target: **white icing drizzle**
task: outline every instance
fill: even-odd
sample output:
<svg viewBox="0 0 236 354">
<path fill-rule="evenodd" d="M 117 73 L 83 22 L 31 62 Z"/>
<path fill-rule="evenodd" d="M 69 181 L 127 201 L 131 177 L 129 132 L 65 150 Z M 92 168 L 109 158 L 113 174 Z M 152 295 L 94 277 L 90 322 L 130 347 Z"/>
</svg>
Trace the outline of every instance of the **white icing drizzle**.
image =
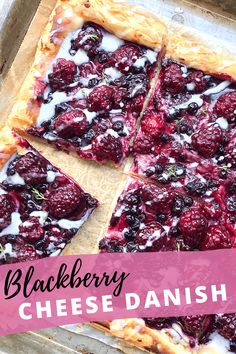
<svg viewBox="0 0 236 354">
<path fill-rule="evenodd" d="M 50 102 L 46 104 L 42 104 L 41 107 L 39 115 L 37 121 L 37 126 L 39 127 L 43 122 L 48 121 L 54 116 L 55 112 L 55 106 L 58 104 L 67 102 L 71 100 L 71 97 L 67 96 L 68 95 L 64 92 L 55 92 L 52 94 L 52 98 Z M 47 89 L 45 92 L 46 93 Z"/>
<path fill-rule="evenodd" d="M 58 256 L 62 251 L 62 249 L 59 249 L 49 255 L 51 257 Z"/>
<path fill-rule="evenodd" d="M 56 105 L 63 103 L 65 103 L 73 100 L 74 99 L 81 99 L 88 95 L 92 90 L 93 89 L 91 89 L 84 88 L 79 90 L 73 95 L 69 96 L 64 92 L 55 92 L 52 94 L 52 98 L 50 102 L 45 104 L 42 104 L 37 122 L 37 126 L 39 127 L 43 122 L 48 121 L 55 115 L 55 109 Z M 90 112 L 87 110 L 83 110 L 89 122 L 96 116 L 96 112 Z"/>
<path fill-rule="evenodd" d="M 189 83 L 185 86 L 187 86 L 187 90 L 190 91 L 194 91 L 195 87 L 195 84 L 193 83 Z"/>
<path fill-rule="evenodd" d="M 142 57 L 140 58 L 139 58 L 135 61 L 134 66 L 138 68 L 146 66 L 145 65 L 146 61 L 146 57 Z"/>
<path fill-rule="evenodd" d="M 118 69 L 111 67 L 107 68 L 104 71 L 107 76 L 111 77 L 112 81 L 113 80 L 119 79 L 122 75 L 121 73 Z"/>
<path fill-rule="evenodd" d="M 7 176 L 7 181 L 9 184 L 18 185 L 25 185 L 25 182 L 23 178 L 16 172 L 15 174 L 11 176 Z"/>
<path fill-rule="evenodd" d="M 217 119 L 216 122 L 220 127 L 221 129 L 226 130 L 227 130 L 229 125 L 227 120 L 225 118 L 221 117 Z"/>
<path fill-rule="evenodd" d="M 138 68 L 146 66 L 145 65 L 146 61 L 149 61 L 150 64 L 152 64 L 156 61 L 157 55 L 157 53 L 156 52 L 149 49 L 147 49 L 146 53 L 140 58 L 139 58 L 135 61 L 134 66 Z"/>
<path fill-rule="evenodd" d="M 103 32 L 103 37 L 102 42 L 99 48 L 99 50 L 103 50 L 106 52 L 113 52 L 123 45 L 124 45 L 125 42 L 119 38 L 109 33 L 105 32 Z"/>
<path fill-rule="evenodd" d="M 203 99 L 201 98 L 199 94 L 194 94 L 188 101 L 176 106 L 175 105 L 175 110 L 176 108 L 179 109 L 186 109 L 190 103 L 197 103 L 198 106 L 201 107 L 203 103 Z"/>
<path fill-rule="evenodd" d="M 77 31 L 73 32 L 72 32 L 68 34 L 62 43 L 58 52 L 52 63 L 52 64 L 56 62 L 58 58 L 65 58 L 63 59 L 74 61 L 77 66 L 78 64 L 78 66 L 89 61 L 89 59 L 86 53 L 83 49 L 79 49 L 75 54 L 76 55 L 71 55 L 71 53 L 69 51 L 71 47 L 71 40 L 72 40 L 77 37 L 78 34 L 80 30 Z M 48 73 L 52 70 L 52 66 L 51 66 L 48 72 Z"/>
<path fill-rule="evenodd" d="M 149 49 L 148 48 L 145 54 L 145 57 L 148 59 L 151 64 L 152 64 L 156 61 L 157 55 L 158 54 L 154 51 Z"/>
<path fill-rule="evenodd" d="M 70 229 L 75 228 L 79 229 L 81 226 L 87 219 L 90 213 L 89 209 L 80 220 L 77 220 L 61 219 L 58 221 L 54 223 L 57 224 L 62 228 L 65 229 Z"/>
<path fill-rule="evenodd" d="M 209 348 L 212 351 L 217 354 L 222 354 L 231 353 L 229 349 L 229 340 L 228 340 L 223 337 L 218 333 L 217 332 L 213 332 L 210 336 L 210 340 L 209 343 L 206 344 L 206 350 L 207 351 L 203 352 L 207 354 Z"/>
<path fill-rule="evenodd" d="M 113 129 L 109 129 L 105 132 L 108 134 L 116 138 L 120 137 L 119 136 L 117 132 L 116 133 Z"/>
<path fill-rule="evenodd" d="M 210 95 L 218 93 L 222 91 L 226 88 L 231 84 L 230 81 L 224 81 L 222 82 L 218 85 L 205 91 L 203 94 L 206 95 Z"/>
<path fill-rule="evenodd" d="M 4 181 L 5 179 L 9 184 L 18 185 L 24 185 L 25 183 L 24 179 L 16 172 L 14 175 L 8 176 L 7 175 L 7 170 L 11 162 L 15 159 L 16 155 L 17 154 L 13 154 L 11 157 L 2 168 L 0 172 L 0 182 Z M 0 193 L 0 194 L 4 194 L 2 193 Z"/>
<path fill-rule="evenodd" d="M 1 188 L 0 189 L 0 195 L 7 194 L 7 192 Z"/>
<path fill-rule="evenodd" d="M 175 111 L 175 109 L 186 109 L 190 103 L 197 103 L 198 107 L 201 107 L 203 104 L 203 99 L 200 97 L 203 95 L 207 96 L 211 95 L 216 94 L 222 91 L 230 85 L 230 81 L 223 81 L 218 85 L 212 88 L 211 88 L 200 94 L 196 94 L 192 95 L 190 99 L 188 101 L 181 104 L 175 106 L 170 109 L 170 113 L 174 113 Z M 188 87 L 188 85 L 191 85 L 191 84 L 187 84 L 187 89 Z M 189 87 L 192 88 L 191 86 Z"/>
<path fill-rule="evenodd" d="M 86 109 L 82 111 L 85 113 L 87 120 L 89 123 L 90 124 L 91 124 L 93 120 L 96 116 L 96 112 L 91 112 Z"/>
<path fill-rule="evenodd" d="M 16 253 L 14 252 L 13 252 L 12 248 L 12 244 L 8 243 L 7 242 L 4 246 L 4 248 L 2 252 L 0 254 L 0 259 L 5 258 L 6 255 L 9 255 L 11 257 L 16 257 Z"/>
<path fill-rule="evenodd" d="M 11 215 L 11 224 L 4 229 L 0 232 L 0 236 L 9 235 L 7 234 L 15 235 L 19 234 L 19 225 L 22 223 L 20 214 L 17 212 L 13 212 Z"/>
<path fill-rule="evenodd" d="M 177 344 L 181 342 L 185 342 L 188 346 L 189 340 L 189 339 L 183 332 L 181 326 L 176 323 L 174 323 L 171 328 L 162 329 L 161 331 L 165 332 L 163 333 L 168 333 L 172 338 L 175 344 Z"/>
</svg>

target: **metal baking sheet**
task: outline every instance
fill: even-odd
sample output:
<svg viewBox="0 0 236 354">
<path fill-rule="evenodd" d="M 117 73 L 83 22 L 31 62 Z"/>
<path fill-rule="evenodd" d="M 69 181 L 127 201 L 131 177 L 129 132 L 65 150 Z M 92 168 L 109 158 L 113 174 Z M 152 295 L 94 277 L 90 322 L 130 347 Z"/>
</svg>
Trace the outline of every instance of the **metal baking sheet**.
<svg viewBox="0 0 236 354">
<path fill-rule="evenodd" d="M 93 328 L 85 323 L 81 325 L 71 325 L 21 334 L 12 335 L 0 338 L 0 354 L 39 354 L 43 352 L 46 354 L 67 353 L 119 354 L 122 353 L 132 354 L 137 353 L 143 353 L 143 351 L 133 348 L 120 340 Z M 194 0 L 190 1 L 184 0 L 126 0 L 134 5 L 139 5 L 152 12 L 172 18 L 189 26 L 207 33 L 226 42 L 229 46 L 235 43 L 236 35 L 236 4 L 234 0 Z M 38 0 L 29 1 L 25 0 L 0 0 L 0 22 L 2 35 L 0 44 L 1 48 L 0 59 L 4 58 L 4 76 L 12 61 L 12 57 L 17 50 L 25 32 L 30 20 L 35 12 L 39 2 Z M 27 72 L 27 67 L 22 70 L 18 68 L 19 56 L 24 54 L 26 58 L 31 56 L 31 51 L 35 50 L 34 45 L 28 52 L 20 50 L 11 69 L 11 78 L 7 77 L 7 75 L 0 94 L 0 99 L 1 113 L 6 115 L 11 106 L 14 102 L 17 92 Z M 32 24 L 25 38 L 26 42 L 31 43 L 38 40 L 40 34 L 37 29 L 43 27 L 49 14 L 56 0 L 42 0 Z M 3 44 L 3 40 L 9 32 L 9 25 L 14 17 L 12 12 L 17 4 L 18 13 L 26 13 L 23 10 L 27 4 L 28 13 L 22 26 L 16 26 L 11 28 L 11 39 L 8 43 L 14 44 L 12 51 Z M 18 78 L 16 85 L 12 79 L 12 71 L 14 76 Z M 26 43 L 23 48 L 27 48 Z"/>
</svg>

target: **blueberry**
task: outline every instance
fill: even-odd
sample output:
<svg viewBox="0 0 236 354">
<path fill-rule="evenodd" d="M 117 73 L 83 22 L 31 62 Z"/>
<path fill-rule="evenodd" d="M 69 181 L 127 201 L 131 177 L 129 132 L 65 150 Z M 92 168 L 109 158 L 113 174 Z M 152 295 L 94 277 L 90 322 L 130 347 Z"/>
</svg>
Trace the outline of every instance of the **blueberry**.
<svg viewBox="0 0 236 354">
<path fill-rule="evenodd" d="M 167 219 L 167 216 L 163 213 L 161 213 L 156 216 L 156 220 L 160 223 L 164 223 Z"/>
<path fill-rule="evenodd" d="M 175 110 L 173 113 L 169 113 L 167 117 L 167 121 L 170 122 L 174 121 L 175 120 L 180 116 L 180 112 L 179 110 Z"/>
<path fill-rule="evenodd" d="M 154 175 L 155 173 L 155 167 L 151 167 L 149 168 L 145 171 L 145 175 L 148 177 L 150 177 Z"/>
<path fill-rule="evenodd" d="M 206 184 L 199 179 L 196 179 L 190 182 L 186 185 L 186 188 L 190 194 L 198 196 L 204 195 L 206 193 L 207 189 L 207 188 Z"/>
<path fill-rule="evenodd" d="M 41 251 L 45 251 L 47 247 L 47 245 L 45 241 L 46 240 L 41 239 L 41 240 L 36 241 L 34 244 L 35 249 Z"/>
<path fill-rule="evenodd" d="M 164 143 L 168 143 L 166 142 L 170 141 L 170 135 L 167 133 L 163 133 L 160 137 L 160 141 Z"/>
<path fill-rule="evenodd" d="M 227 208 L 230 212 L 231 211 L 235 212 L 236 210 L 236 196 L 232 196 L 228 198 L 227 203 Z"/>
<path fill-rule="evenodd" d="M 89 131 L 84 134 L 84 139 L 88 140 L 86 141 L 90 141 L 94 138 L 95 134 L 95 131 L 92 129 L 89 130 Z"/>
<path fill-rule="evenodd" d="M 138 247 L 136 246 L 138 245 L 132 242 L 128 242 L 126 245 L 127 251 L 130 252 L 137 252 Z"/>
<path fill-rule="evenodd" d="M 126 223 L 131 226 L 132 225 L 134 224 L 136 219 L 133 215 L 129 214 L 127 215 L 126 216 Z"/>
<path fill-rule="evenodd" d="M 123 122 L 119 121 L 115 122 L 112 126 L 112 129 L 117 132 L 121 130 L 123 130 L 124 126 Z"/>
<path fill-rule="evenodd" d="M 99 249 L 102 249 L 107 248 L 107 241 L 104 237 L 103 239 L 99 241 Z"/>
<path fill-rule="evenodd" d="M 222 179 L 226 179 L 228 176 L 228 171 L 223 169 L 221 169 L 219 173 L 219 177 Z"/>
<path fill-rule="evenodd" d="M 88 88 L 92 88 L 96 86 L 99 82 L 99 80 L 95 78 L 91 79 L 90 79 L 88 83 Z"/>
<path fill-rule="evenodd" d="M 155 172 L 156 174 L 160 174 L 164 171 L 164 167 L 161 163 L 157 163 L 155 166 Z"/>
<path fill-rule="evenodd" d="M 199 108 L 198 104 L 195 102 L 193 102 L 189 104 L 187 110 L 187 112 L 191 115 L 195 114 Z"/>
<path fill-rule="evenodd" d="M 104 52 L 103 52 L 101 53 L 100 53 L 98 58 L 98 62 L 102 64 L 107 62 L 108 58 L 108 54 Z"/>
<path fill-rule="evenodd" d="M 44 97 L 42 93 L 39 93 L 36 98 L 38 100 L 36 101 L 43 102 L 44 102 Z"/>
<path fill-rule="evenodd" d="M 136 217 L 135 217 L 132 215 L 127 215 L 126 217 L 126 221 L 128 225 L 129 225 L 131 229 L 137 231 L 139 229 L 140 225 L 140 220 Z"/>
<path fill-rule="evenodd" d="M 232 352 L 236 353 L 236 341 L 230 341 L 230 348 L 229 348 L 231 352 Z"/>
<path fill-rule="evenodd" d="M 135 194 L 127 195 L 124 199 L 124 201 L 129 205 L 135 205 L 139 204 L 140 200 L 140 196 L 138 194 L 134 193 Z"/>
<path fill-rule="evenodd" d="M 89 207 L 93 207 L 97 206 L 97 202 L 96 199 L 92 198 L 91 196 L 87 196 L 86 200 L 87 204 Z"/>
<path fill-rule="evenodd" d="M 140 213 L 138 217 L 140 222 L 144 222 L 146 218 L 146 217 L 145 213 L 141 212 L 143 213 Z"/>
<path fill-rule="evenodd" d="M 217 188 L 218 186 L 219 188 L 219 182 L 217 180 L 213 179 L 209 179 L 207 182 L 207 184 L 208 188 L 213 189 Z"/>
<path fill-rule="evenodd" d="M 115 226 L 118 224 L 119 218 L 120 217 L 118 217 L 114 215 L 113 215 L 110 221 L 110 226 L 114 227 Z"/>
<path fill-rule="evenodd" d="M 136 235 L 135 231 L 131 230 L 133 229 L 128 229 L 124 234 L 125 239 L 129 241 L 133 241 L 135 239 Z"/>
<path fill-rule="evenodd" d="M 193 202 L 193 199 L 192 198 L 188 196 L 184 196 L 183 200 L 185 205 L 185 206 L 189 207 L 192 206 Z"/>
<path fill-rule="evenodd" d="M 182 197 L 178 196 L 176 196 L 173 201 L 172 210 L 172 214 L 175 215 L 179 216 L 182 212 L 184 207 L 184 201 Z"/>
<path fill-rule="evenodd" d="M 169 232 L 170 236 L 173 237 L 178 237 L 180 234 L 178 227 L 172 227 Z"/>
</svg>

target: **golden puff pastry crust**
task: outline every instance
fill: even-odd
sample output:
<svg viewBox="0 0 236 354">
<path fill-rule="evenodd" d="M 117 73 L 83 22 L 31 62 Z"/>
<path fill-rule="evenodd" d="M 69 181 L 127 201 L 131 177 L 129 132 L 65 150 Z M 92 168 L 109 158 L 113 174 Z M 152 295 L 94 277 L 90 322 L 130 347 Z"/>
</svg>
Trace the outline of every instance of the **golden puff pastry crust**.
<svg viewBox="0 0 236 354">
<path fill-rule="evenodd" d="M 207 73 L 218 75 L 223 79 L 231 79 L 236 80 L 236 49 L 231 48 L 221 41 L 184 25 L 172 21 L 169 25 L 166 46 L 166 56 L 172 59 L 180 62 L 192 68 L 199 69 Z"/>
<path fill-rule="evenodd" d="M 3 127 L 0 131 L 0 170 L 14 152 L 16 152 L 17 148 L 16 146 L 16 142 L 12 134 L 12 133 L 11 129 L 6 126 L 7 127 Z"/>
<path fill-rule="evenodd" d="M 193 353 L 187 344 L 177 344 L 173 342 L 172 338 L 162 331 L 158 331 L 147 327 L 142 319 L 132 318 L 130 319 L 118 320 L 114 320 L 110 322 L 106 321 L 92 324 L 93 327 L 102 331 L 116 336 L 134 346 L 146 351 L 161 354 L 188 354 Z"/>
</svg>

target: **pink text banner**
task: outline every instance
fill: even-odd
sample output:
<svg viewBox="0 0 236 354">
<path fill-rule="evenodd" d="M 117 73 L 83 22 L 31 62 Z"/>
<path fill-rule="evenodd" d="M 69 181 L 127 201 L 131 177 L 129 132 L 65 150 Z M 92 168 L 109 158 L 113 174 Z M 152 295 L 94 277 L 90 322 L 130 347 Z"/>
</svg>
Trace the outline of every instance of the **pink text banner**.
<svg viewBox="0 0 236 354">
<path fill-rule="evenodd" d="M 236 312 L 236 249 L 201 252 L 173 252 L 121 254 L 117 253 L 89 255 L 53 257 L 32 262 L 0 266 L 0 336 L 7 334 L 82 322 L 94 322 L 104 320 L 138 317 L 167 317 L 199 314 L 226 313 Z"/>
</svg>

